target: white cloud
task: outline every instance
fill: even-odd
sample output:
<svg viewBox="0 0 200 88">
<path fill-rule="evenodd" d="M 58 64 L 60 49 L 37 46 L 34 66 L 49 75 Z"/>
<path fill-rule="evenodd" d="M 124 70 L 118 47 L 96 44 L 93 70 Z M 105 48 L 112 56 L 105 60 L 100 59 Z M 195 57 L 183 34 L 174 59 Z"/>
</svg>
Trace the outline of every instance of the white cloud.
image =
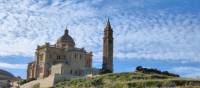
<svg viewBox="0 0 200 88">
<path fill-rule="evenodd" d="M 101 0 L 90 2 L 89 0 L 83 1 L 70 0 L 64 1 L 58 0 L 54 0 L 50 3 L 48 0 L 38 1 L 34 0 L 28 1 L 30 0 L 23 1 L 19 0 L 12 1 L 14 0 L 0 2 L 0 42 L 0 56 L 13 55 L 28 55 L 26 56 L 34 55 L 34 51 L 38 43 L 39 44 L 43 44 L 46 42 L 51 42 L 51 44 L 55 43 L 56 39 L 62 35 L 66 25 L 67 25 L 70 31 L 70 35 L 74 38 L 78 47 L 85 47 L 86 50 L 94 52 L 94 56 L 95 60 L 100 61 L 101 58 L 102 46 L 103 29 L 105 25 L 105 16 L 110 15 L 113 28 L 114 32 L 114 43 L 115 58 L 130 58 L 128 59 L 136 58 L 159 59 L 165 60 L 166 59 L 178 60 L 195 61 L 200 61 L 200 54 L 199 56 L 200 49 L 199 44 L 200 46 L 200 28 L 199 23 L 200 17 L 200 13 L 193 14 L 187 13 L 175 14 L 163 11 L 162 12 L 158 11 L 150 12 L 135 11 L 124 9 L 118 5 L 112 5 L 112 3 L 107 4 L 112 7 L 107 8 L 108 6 L 97 7 L 93 6 L 100 3 L 104 6 L 103 0 Z M 133 7 L 143 7 L 142 3 L 146 0 L 141 0 Z M 132 5 L 128 6 L 131 7 Z"/>
<path fill-rule="evenodd" d="M 193 17 L 193 15 L 191 14 L 173 15 L 167 14 L 164 16 L 162 16 L 158 14 L 158 16 L 140 17 L 134 18 L 137 16 L 130 17 L 129 19 L 131 20 L 126 20 L 127 15 L 119 19 L 114 20 L 117 21 L 122 22 L 120 26 L 116 27 L 118 36 L 114 37 L 118 39 L 114 42 L 117 44 L 115 48 L 117 53 L 116 57 L 125 58 L 139 58 L 162 59 L 178 59 L 182 60 L 199 61 L 200 55 L 199 57 L 200 48 L 198 47 L 200 43 L 199 38 L 200 38 L 199 34 L 200 32 L 199 28 L 198 21 L 196 21 L 200 19 L 199 14 Z M 128 25 L 125 24 L 130 24 Z"/>
<path fill-rule="evenodd" d="M 61 36 L 66 25 L 68 25 L 70 29 L 73 28 L 73 25 L 81 27 L 86 27 L 84 26 L 78 25 L 80 20 L 85 20 L 84 17 L 88 18 L 89 17 L 95 15 L 93 12 L 92 8 L 89 8 L 86 3 L 75 4 L 72 0 L 67 2 L 63 2 L 58 0 L 53 2 L 50 2 L 46 0 L 40 1 L 24 1 L 18 0 L 20 1 L 7 1 L 1 2 L 2 8 L 0 13 L 2 14 L 0 17 L 1 19 L 0 36 L 0 42 L 1 40 L 0 46 L 1 52 L 0 50 L 0 55 L 33 55 L 34 53 L 34 49 L 36 48 L 37 44 L 44 44 L 44 42 L 52 42 L 54 43 L 57 38 Z M 73 30 L 69 32 L 73 34 Z M 51 3 L 48 6 L 47 3 Z M 7 13 L 7 15 L 4 14 Z M 89 22 L 92 23 L 94 22 Z M 88 24 L 87 27 L 89 26 Z"/>
<path fill-rule="evenodd" d="M 0 68 L 9 69 L 26 69 L 27 68 L 27 64 L 12 64 L 8 63 L 0 62 Z"/>
</svg>

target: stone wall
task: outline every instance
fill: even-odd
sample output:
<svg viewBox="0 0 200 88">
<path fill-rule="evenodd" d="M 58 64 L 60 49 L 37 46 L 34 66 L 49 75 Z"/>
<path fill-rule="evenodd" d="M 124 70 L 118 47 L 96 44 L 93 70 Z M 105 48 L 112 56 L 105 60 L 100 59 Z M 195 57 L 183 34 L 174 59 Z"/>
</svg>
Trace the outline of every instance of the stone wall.
<svg viewBox="0 0 200 88">
<path fill-rule="evenodd" d="M 66 80 L 64 79 L 76 78 L 80 76 L 65 75 L 54 74 L 56 75 L 51 75 L 43 79 L 40 79 L 29 82 L 20 86 L 20 88 L 32 88 L 34 85 L 39 84 L 40 84 L 40 88 L 46 88 L 53 87 L 55 83 L 57 83 L 59 81 Z"/>
<path fill-rule="evenodd" d="M 40 84 L 40 88 L 48 88 L 53 86 L 54 84 L 54 76 L 52 75 L 48 77 L 43 79 L 40 79 L 32 81 L 20 86 L 20 88 L 32 88 L 34 85 L 39 84 Z"/>
</svg>

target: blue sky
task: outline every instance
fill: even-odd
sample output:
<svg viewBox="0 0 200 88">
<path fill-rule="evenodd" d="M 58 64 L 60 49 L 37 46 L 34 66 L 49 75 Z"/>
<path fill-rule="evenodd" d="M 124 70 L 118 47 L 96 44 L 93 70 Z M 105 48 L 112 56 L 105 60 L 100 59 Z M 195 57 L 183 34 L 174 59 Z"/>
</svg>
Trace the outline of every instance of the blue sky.
<svg viewBox="0 0 200 88">
<path fill-rule="evenodd" d="M 22 76 L 24 79 L 26 76 L 26 69 L 27 63 L 34 60 L 34 53 L 37 46 L 49 41 L 51 44 L 55 44 L 56 40 L 62 35 L 66 26 L 68 27 L 70 35 L 74 38 L 77 47 L 85 47 L 86 51 L 93 51 L 93 66 L 99 68 L 101 67 L 102 61 L 102 45 L 103 29 L 104 29 L 107 17 L 109 17 L 114 31 L 114 68 L 115 72 L 134 71 L 136 66 L 141 65 L 145 67 L 151 67 L 169 71 L 175 73 L 179 74 L 184 77 L 199 77 L 200 75 L 200 21 L 200 0 L 0 0 L 0 68 L 8 71 L 16 75 Z"/>
</svg>

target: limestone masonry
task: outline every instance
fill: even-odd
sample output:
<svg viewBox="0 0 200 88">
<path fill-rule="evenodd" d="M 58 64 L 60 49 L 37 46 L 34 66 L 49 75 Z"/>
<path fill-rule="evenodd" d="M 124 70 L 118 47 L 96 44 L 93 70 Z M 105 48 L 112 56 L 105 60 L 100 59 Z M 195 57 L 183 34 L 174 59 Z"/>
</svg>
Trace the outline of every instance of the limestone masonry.
<svg viewBox="0 0 200 88">
<path fill-rule="evenodd" d="M 92 68 L 92 52 L 87 51 L 83 48 L 79 48 L 75 47 L 75 42 L 68 32 L 69 32 L 67 28 L 66 29 L 63 35 L 57 40 L 56 44 L 51 45 L 48 43 L 43 44 L 45 45 L 39 46 L 37 48 L 35 54 L 35 61 L 32 62 L 28 64 L 27 75 L 27 79 L 31 79 L 44 80 L 45 78 L 52 77 L 58 77 L 58 75 L 64 77 L 68 78 L 85 76 L 91 74 L 97 74 L 101 72 L 106 73 L 113 72 L 113 32 L 110 23 L 108 18 L 108 20 L 106 26 L 104 30 L 103 45 L 103 60 L 102 69 L 98 69 Z M 53 78 L 54 80 L 58 78 Z"/>
</svg>

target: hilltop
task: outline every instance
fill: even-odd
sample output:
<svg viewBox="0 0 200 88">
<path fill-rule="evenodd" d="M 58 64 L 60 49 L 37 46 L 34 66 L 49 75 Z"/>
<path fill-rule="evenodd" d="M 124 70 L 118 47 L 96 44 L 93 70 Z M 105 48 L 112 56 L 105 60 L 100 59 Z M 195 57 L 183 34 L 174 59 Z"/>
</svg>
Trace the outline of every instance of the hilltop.
<svg viewBox="0 0 200 88">
<path fill-rule="evenodd" d="M 10 86 L 9 81 L 17 80 L 17 78 L 12 74 L 4 70 L 0 69 L 0 88 L 6 88 Z"/>
<path fill-rule="evenodd" d="M 170 75 L 161 73 L 151 72 L 150 73 L 146 72 L 139 70 L 141 71 L 136 70 L 135 72 L 113 73 L 106 74 L 102 75 L 98 75 L 93 77 L 87 77 L 79 78 L 68 80 L 63 81 L 56 83 L 56 84 L 55 88 L 136 88 L 153 87 L 172 87 L 191 88 L 200 88 L 200 78 L 198 81 L 197 79 L 181 78 L 177 75 Z"/>
</svg>

